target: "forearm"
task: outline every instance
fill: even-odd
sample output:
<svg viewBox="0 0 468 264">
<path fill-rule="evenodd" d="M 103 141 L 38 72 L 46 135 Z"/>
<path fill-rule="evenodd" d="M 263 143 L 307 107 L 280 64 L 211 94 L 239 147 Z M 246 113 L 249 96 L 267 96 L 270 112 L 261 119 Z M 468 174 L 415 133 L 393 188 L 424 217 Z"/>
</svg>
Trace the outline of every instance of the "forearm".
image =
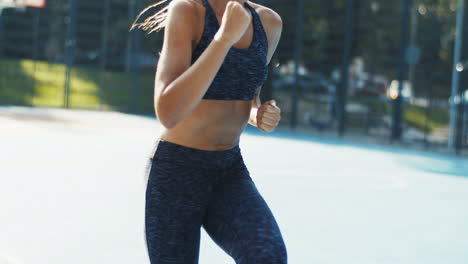
<svg viewBox="0 0 468 264">
<path fill-rule="evenodd" d="M 164 116 L 169 127 L 174 126 L 192 112 L 195 107 L 199 104 L 220 68 L 230 48 L 229 44 L 223 41 L 219 41 L 215 39 L 210 44 L 199 57 L 196 62 L 166 87 L 162 89 L 157 101 L 155 103 L 158 116 Z"/>
</svg>

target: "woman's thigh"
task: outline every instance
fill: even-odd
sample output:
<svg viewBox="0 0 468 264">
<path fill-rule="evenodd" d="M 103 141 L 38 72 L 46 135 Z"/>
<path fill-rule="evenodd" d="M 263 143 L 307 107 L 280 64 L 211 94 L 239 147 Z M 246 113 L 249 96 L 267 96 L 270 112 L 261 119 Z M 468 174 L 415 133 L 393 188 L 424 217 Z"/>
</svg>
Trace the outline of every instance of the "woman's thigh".
<svg viewBox="0 0 468 264">
<path fill-rule="evenodd" d="M 287 257 L 286 248 L 278 225 L 270 209 L 253 182 L 249 175 L 249 171 L 245 168 L 241 170 L 232 171 L 230 175 L 222 180 L 215 188 L 208 207 L 203 223 L 203 227 L 214 241 L 239 264 L 250 264 L 254 263 L 271 264 L 282 264 L 287 262 Z"/>
<path fill-rule="evenodd" d="M 199 246 L 200 236 L 200 229 L 209 199 L 210 189 L 210 183 L 202 179 L 206 176 L 199 171 L 168 160 L 161 160 L 157 159 L 152 162 L 148 178 L 146 193 L 145 216 L 145 232 L 148 252 L 152 264 L 172 263 L 191 264 L 198 263 Z"/>
</svg>

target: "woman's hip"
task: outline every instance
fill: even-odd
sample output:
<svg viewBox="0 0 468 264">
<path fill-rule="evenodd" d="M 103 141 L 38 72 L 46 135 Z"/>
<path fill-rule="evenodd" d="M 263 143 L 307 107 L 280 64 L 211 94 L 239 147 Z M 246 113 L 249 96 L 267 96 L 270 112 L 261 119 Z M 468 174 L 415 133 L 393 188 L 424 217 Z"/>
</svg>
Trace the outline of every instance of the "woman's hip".
<svg viewBox="0 0 468 264">
<path fill-rule="evenodd" d="M 154 165 L 158 166 L 159 164 L 174 167 L 173 169 L 186 168 L 191 168 L 210 171 L 227 170 L 244 165 L 240 147 L 237 145 L 230 149 L 224 150 L 204 150 L 185 146 L 175 143 L 163 140 L 157 140 L 153 149 L 152 155 L 150 159 L 153 164 Z"/>
</svg>

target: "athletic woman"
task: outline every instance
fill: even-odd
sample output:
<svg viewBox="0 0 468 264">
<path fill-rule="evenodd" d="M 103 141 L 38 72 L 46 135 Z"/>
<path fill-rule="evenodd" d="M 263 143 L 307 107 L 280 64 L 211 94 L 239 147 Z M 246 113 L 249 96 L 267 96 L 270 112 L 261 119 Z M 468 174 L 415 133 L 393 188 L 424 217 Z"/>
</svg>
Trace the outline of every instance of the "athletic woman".
<svg viewBox="0 0 468 264">
<path fill-rule="evenodd" d="M 175 0 L 142 23 L 134 25 L 152 32 L 165 26 L 163 46 L 157 68 L 154 91 L 154 103 L 156 114 L 165 129 L 158 139 L 148 164 L 145 213 L 145 232 L 148 252 L 151 263 L 191 264 L 198 263 L 201 226 L 212 239 L 239 264 L 282 264 L 287 262 L 286 248 L 278 225 L 271 211 L 257 189 L 243 161 L 239 146 L 240 135 L 248 123 L 265 132 L 273 132 L 280 119 L 280 111 L 274 100 L 261 104 L 259 96 L 261 88 L 267 77 L 268 65 L 280 39 L 282 22 L 278 14 L 269 8 L 244 0 Z M 161 4 L 164 0 L 152 6 Z"/>
</svg>

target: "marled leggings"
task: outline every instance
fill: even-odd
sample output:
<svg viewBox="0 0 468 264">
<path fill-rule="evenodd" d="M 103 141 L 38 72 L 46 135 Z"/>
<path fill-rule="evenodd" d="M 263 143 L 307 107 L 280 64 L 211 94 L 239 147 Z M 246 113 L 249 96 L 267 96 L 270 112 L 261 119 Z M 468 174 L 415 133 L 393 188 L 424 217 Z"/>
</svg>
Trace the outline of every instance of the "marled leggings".
<svg viewBox="0 0 468 264">
<path fill-rule="evenodd" d="M 255 186 L 243 161 L 239 146 L 224 151 L 209 151 L 190 148 L 165 141 L 158 140 L 148 167 L 148 179 L 146 191 L 145 232 L 148 252 L 151 264 L 193 264 L 198 262 L 201 225 L 217 244 L 239 264 L 287 264 L 287 253 L 279 228 L 269 208 Z"/>
</svg>

